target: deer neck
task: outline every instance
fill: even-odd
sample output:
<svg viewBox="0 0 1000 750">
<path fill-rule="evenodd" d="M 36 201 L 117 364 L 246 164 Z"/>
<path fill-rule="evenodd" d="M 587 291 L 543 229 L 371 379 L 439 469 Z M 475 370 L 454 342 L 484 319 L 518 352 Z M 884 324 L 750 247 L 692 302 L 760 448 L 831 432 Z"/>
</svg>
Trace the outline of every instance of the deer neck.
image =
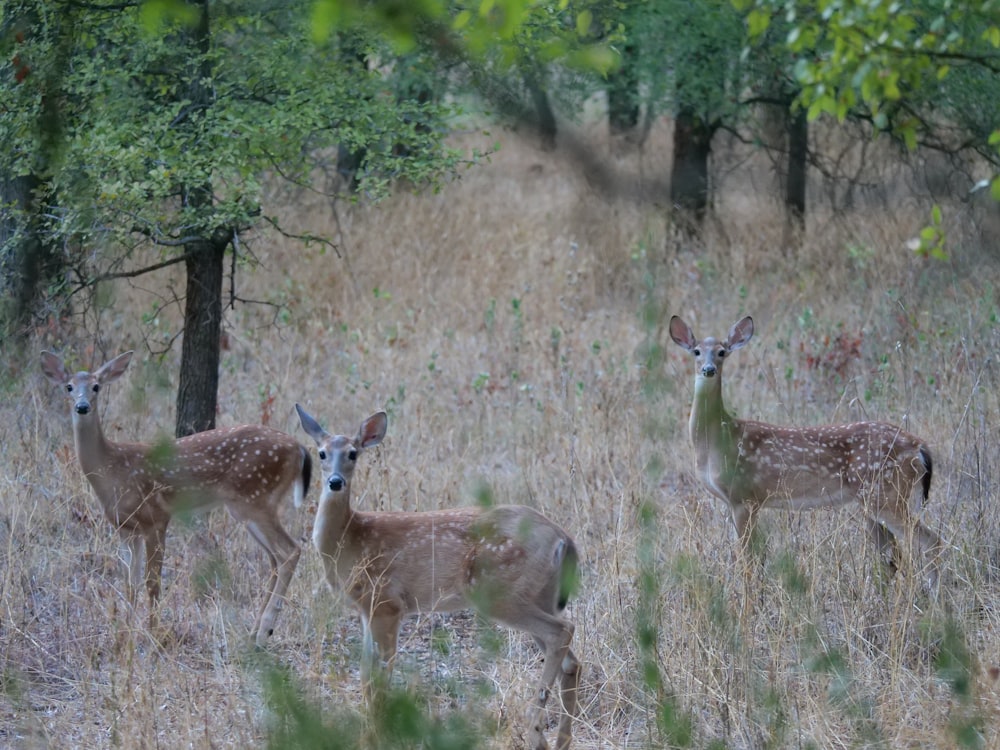
<svg viewBox="0 0 1000 750">
<path fill-rule="evenodd" d="M 96 478 L 102 475 L 110 457 L 110 445 L 104 435 L 96 408 L 93 408 L 90 413 L 81 415 L 74 410 L 72 415 L 74 432 L 75 446 L 79 462 L 85 474 L 93 485 Z"/>
<path fill-rule="evenodd" d="M 706 461 L 710 455 L 716 453 L 732 443 L 732 436 L 736 429 L 735 419 L 725 410 L 722 394 L 721 374 L 717 374 L 713 377 L 696 376 L 695 392 L 689 425 L 690 434 L 699 463 Z"/>
<path fill-rule="evenodd" d="M 325 563 L 338 560 L 342 548 L 347 544 L 346 532 L 353 514 L 350 504 L 350 485 L 348 484 L 343 491 L 337 493 L 325 491 L 321 497 L 313 530 L 313 544 L 322 555 Z"/>
</svg>

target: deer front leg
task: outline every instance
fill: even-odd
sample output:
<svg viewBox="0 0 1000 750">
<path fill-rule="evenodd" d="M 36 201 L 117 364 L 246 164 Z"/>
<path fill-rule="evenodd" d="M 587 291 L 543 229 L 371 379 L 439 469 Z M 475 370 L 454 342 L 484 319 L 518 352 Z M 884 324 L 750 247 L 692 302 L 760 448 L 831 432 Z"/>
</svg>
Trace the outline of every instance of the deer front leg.
<svg viewBox="0 0 1000 750">
<path fill-rule="evenodd" d="M 749 623 L 753 608 L 755 558 L 761 551 L 761 542 L 757 539 L 756 522 L 756 509 L 741 503 L 730 505 L 733 522 L 737 533 L 739 546 L 738 565 L 742 573 L 743 593 L 742 616 L 740 620 L 744 623 Z"/>
<path fill-rule="evenodd" d="M 125 529 L 120 529 L 120 553 L 126 568 L 127 580 L 127 599 L 130 610 L 134 612 L 136 608 L 137 598 L 137 593 L 145 578 L 145 542 L 143 536 Z"/>
<path fill-rule="evenodd" d="M 362 614 L 363 630 L 363 644 L 361 668 L 362 687 L 365 699 L 370 708 L 377 708 L 389 685 L 397 647 L 398 635 L 402 614 L 398 607 L 379 604 L 379 609 L 373 615 Z"/>
<path fill-rule="evenodd" d="M 145 580 L 148 597 L 149 611 L 149 629 L 155 638 L 159 628 L 158 609 L 158 602 L 161 590 L 161 577 L 166 538 L 166 524 L 152 528 L 147 531 L 145 539 L 146 563 Z"/>
<path fill-rule="evenodd" d="M 749 561 L 755 554 L 759 552 L 760 542 L 757 536 L 756 509 L 742 503 L 735 503 L 730 506 L 732 519 L 737 535 L 741 552 L 745 561 Z"/>
</svg>

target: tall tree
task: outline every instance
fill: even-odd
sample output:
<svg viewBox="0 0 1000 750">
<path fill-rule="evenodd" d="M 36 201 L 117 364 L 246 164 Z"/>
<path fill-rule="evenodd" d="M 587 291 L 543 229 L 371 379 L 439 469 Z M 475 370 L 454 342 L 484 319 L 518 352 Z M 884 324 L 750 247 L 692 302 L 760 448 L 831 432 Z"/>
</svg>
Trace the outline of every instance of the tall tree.
<svg viewBox="0 0 1000 750">
<path fill-rule="evenodd" d="M 658 4 L 664 41 L 663 45 L 671 88 L 669 93 L 675 118 L 674 135 L 674 160 L 671 178 L 671 198 L 675 209 L 680 209 L 683 221 L 690 226 L 699 226 L 709 205 L 709 158 L 715 133 L 727 121 L 733 122 L 737 116 L 737 104 L 743 82 L 739 53 L 743 30 L 742 20 L 730 3 L 722 0 L 691 4 L 672 0 L 661 0 Z"/>
<path fill-rule="evenodd" d="M 446 64 L 489 58 L 511 67 L 525 46 L 516 39 L 521 29 L 530 29 L 528 49 L 543 50 L 546 61 L 574 52 L 580 61 L 589 58 L 586 48 L 566 41 L 564 17 L 571 12 L 506 0 L 483 0 L 482 9 L 450 5 L 318 1 L 309 5 L 263 0 L 251 4 L 185 0 L 98 2 L 11 0 L 3 7 L 4 19 L 39 16 L 31 28 L 38 40 L 42 84 L 17 89 L 24 79 L 14 71 L 0 78 L 0 92 L 6 107 L 0 133 L 10 147 L 0 152 L 0 183 L 19 186 L 24 178 L 40 178 L 32 194 L 46 222 L 36 234 L 48 247 L 59 248 L 59 266 L 74 269 L 76 290 L 92 288 L 100 281 L 178 264 L 185 268 L 184 326 L 176 430 L 178 436 L 214 425 L 226 255 L 237 255 L 240 236 L 262 222 L 282 226 L 262 203 L 261 176 L 267 172 L 303 185 L 309 183 L 314 154 L 335 146 L 359 157 L 354 177 L 365 198 L 384 196 L 395 179 L 421 185 L 456 167 L 463 157 L 442 145 L 451 108 L 422 87 L 416 98 L 384 96 L 386 90 L 407 91 L 392 82 L 408 65 L 392 63 L 421 45 Z M 42 174 L 34 170 L 47 146 L 38 125 L 47 106 L 59 111 L 54 158 Z M 365 57 L 373 56 L 380 65 L 340 65 L 345 55 L 358 57 L 357 48 L 338 49 L 338 44 L 354 30 L 364 29 Z M 568 27 L 586 30 L 586 21 Z M 590 60 L 607 59 L 598 50 Z"/>
<path fill-rule="evenodd" d="M 1000 9 L 993 3 L 941 0 L 924 0 L 909 4 L 849 3 L 826 4 L 818 2 L 797 3 L 793 15 L 782 0 L 735 0 L 746 14 L 751 38 L 758 43 L 771 44 L 770 31 L 775 24 L 788 23 L 789 29 L 780 35 L 782 52 L 793 61 L 792 69 L 810 120 L 825 114 L 842 120 L 848 117 L 864 118 L 879 132 L 889 133 L 913 150 L 923 145 L 951 154 L 971 149 L 1000 169 L 1000 110 L 997 103 L 1000 41 Z M 1000 200 L 1000 175 L 992 181 L 993 195 Z"/>
<path fill-rule="evenodd" d="M 607 80 L 608 118 L 611 135 L 625 135 L 633 132 L 639 123 L 640 107 L 640 76 L 637 43 L 630 38 L 620 46 L 620 58 L 619 65 L 609 73 Z"/>
<path fill-rule="evenodd" d="M 62 122 L 58 95 L 44 95 L 58 90 L 61 75 L 66 63 L 62 33 L 50 26 L 45 6 L 35 2 L 11 3 L 0 18 L 0 45 L 10 63 L 3 71 L 5 88 L 10 94 L 5 108 L 19 110 L 23 116 L 18 120 L 0 118 L 0 143 L 4 144 L 8 159 L 18 166 L 14 170 L 0 171 L 0 287 L 3 303 L 0 307 L 0 337 L 4 346 L 21 345 L 27 338 L 44 289 L 50 284 L 58 282 L 64 269 L 52 238 L 45 231 L 44 197 L 50 190 L 51 163 L 57 161 Z"/>
<path fill-rule="evenodd" d="M 35 197 L 49 220 L 35 235 L 61 251 L 63 264 L 79 269 L 78 287 L 90 288 L 99 280 L 181 263 L 186 273 L 180 383 L 177 400 L 177 435 L 212 427 L 215 421 L 226 253 L 237 253 L 236 239 L 264 219 L 280 226 L 261 203 L 260 176 L 268 170 L 306 184 L 313 151 L 340 141 L 365 152 L 363 181 L 367 194 L 383 194 L 392 178 L 407 177 L 418 183 L 454 166 L 460 157 L 442 147 L 442 128 L 413 128 L 415 115 L 431 123 L 447 113 L 436 103 L 385 101 L 383 72 L 357 68 L 346 73 L 336 65 L 337 52 L 330 44 L 313 44 L 309 9 L 279 2 L 255 4 L 252 10 L 204 0 L 173 4 L 169 15 L 150 19 L 150 7 L 138 3 L 110 6 L 95 4 L 36 5 L 24 0 L 24 8 L 42 11 L 46 23 L 31 28 L 52 47 L 60 39 L 71 63 L 47 78 L 43 58 L 38 80 L 57 79 L 59 86 L 36 87 L 34 97 L 20 96 L 13 76 L 2 81 L 6 102 L 17 102 L 1 126 L 19 147 L 0 153 L 0 174 L 10 183 L 31 178 L 43 154 L 56 154 Z M 63 125 L 54 146 L 38 136 L 39 100 L 58 107 Z M 17 133 L 32 133 L 32 140 L 17 139 Z M 400 156 L 397 144 L 406 144 L 407 154 Z"/>
</svg>

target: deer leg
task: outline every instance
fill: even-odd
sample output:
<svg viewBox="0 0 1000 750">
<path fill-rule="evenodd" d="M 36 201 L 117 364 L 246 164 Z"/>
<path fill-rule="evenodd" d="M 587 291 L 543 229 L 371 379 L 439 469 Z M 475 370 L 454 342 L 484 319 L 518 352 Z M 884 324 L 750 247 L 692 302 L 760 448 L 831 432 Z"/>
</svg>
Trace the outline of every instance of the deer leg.
<svg viewBox="0 0 1000 750">
<path fill-rule="evenodd" d="M 277 570 L 278 564 L 274 555 L 267 549 L 267 553 L 269 564 L 269 573 L 265 585 L 265 589 L 264 596 L 259 609 L 250 634 L 259 648 L 264 646 L 266 639 L 271 633 L 264 634 L 261 627 L 266 613 L 271 604 L 273 593 L 277 580 Z M 273 631 L 273 616 L 271 617 Z"/>
<path fill-rule="evenodd" d="M 731 509 L 733 522 L 736 528 L 740 550 L 739 559 L 743 582 L 743 593 L 742 622 L 749 624 L 749 618 L 753 611 L 752 598 L 755 589 L 753 585 L 754 565 L 754 558 L 762 551 L 760 541 L 757 537 L 756 522 L 756 510 L 743 504 L 732 504 Z"/>
<path fill-rule="evenodd" d="M 581 670 L 580 663 L 571 649 L 567 649 L 566 654 L 561 665 L 562 672 L 560 697 L 563 705 L 564 713 L 560 720 L 557 750 L 568 750 L 570 746 L 572 733 L 572 725 L 577 713 L 578 692 Z"/>
<path fill-rule="evenodd" d="M 732 519 L 736 530 L 742 553 L 747 560 L 761 556 L 764 551 L 763 540 L 758 536 L 757 521 L 757 509 L 743 504 L 733 504 L 731 508 Z"/>
<path fill-rule="evenodd" d="M 900 562 L 900 553 L 896 536 L 887 526 L 877 519 L 869 519 L 868 524 L 869 534 L 876 546 L 879 559 L 886 567 L 890 576 L 894 576 L 898 570 Z"/>
<path fill-rule="evenodd" d="M 943 548 L 943 544 L 939 536 L 926 527 L 905 508 L 899 509 L 884 505 L 878 509 L 876 522 L 883 526 L 886 532 L 895 538 L 897 553 L 900 539 L 906 539 L 909 543 L 910 559 L 909 563 L 914 572 L 920 572 L 925 575 L 928 586 L 933 591 L 937 586 L 938 579 L 937 558 Z"/>
<path fill-rule="evenodd" d="M 927 562 L 928 569 L 927 576 L 927 581 L 932 591 L 936 591 L 939 579 L 939 566 L 940 558 L 944 551 L 944 543 L 940 536 L 926 527 L 921 521 L 916 521 L 914 533 L 916 537 L 917 543 Z"/>
<path fill-rule="evenodd" d="M 544 735 L 544 710 L 557 674 L 562 670 L 561 694 L 566 712 L 560 721 L 560 747 L 568 747 L 571 735 L 572 722 L 576 706 L 576 682 L 578 678 L 578 663 L 570 649 L 574 628 L 572 624 L 537 607 L 533 612 L 522 612 L 518 621 L 507 623 L 532 633 L 545 653 L 543 670 L 529 726 L 528 746 L 534 750 L 544 750 L 549 747 Z M 568 677 L 567 664 L 573 669 L 573 677 Z M 572 691 L 568 690 L 569 680 L 573 680 Z M 566 707 L 567 698 L 571 705 Z"/>
<path fill-rule="evenodd" d="M 155 633 L 159 625 L 157 606 L 161 590 L 161 577 L 166 538 L 166 525 L 158 525 L 147 532 L 145 540 L 146 561 L 145 580 L 149 604 L 149 627 L 151 632 Z"/>
<path fill-rule="evenodd" d="M 402 616 L 402 610 L 396 606 L 380 605 L 370 617 L 367 613 L 362 613 L 363 631 L 363 646 L 361 668 L 362 689 L 366 700 L 370 708 L 376 708 L 389 685 L 396 653 L 399 629 Z"/>
<path fill-rule="evenodd" d="M 144 581 L 145 562 L 145 554 L 144 550 L 145 542 L 143 536 L 121 529 L 121 555 L 125 564 L 127 573 L 127 591 L 129 606 L 134 610 L 136 603 L 137 592 Z"/>
<path fill-rule="evenodd" d="M 255 622 L 252 634 L 258 646 L 262 648 L 273 632 L 275 622 L 284 604 L 286 592 L 299 560 L 300 550 L 298 546 L 277 522 L 269 520 L 265 521 L 256 520 L 248 522 L 247 527 L 254 538 L 267 552 L 271 567 L 261 609 Z"/>
</svg>

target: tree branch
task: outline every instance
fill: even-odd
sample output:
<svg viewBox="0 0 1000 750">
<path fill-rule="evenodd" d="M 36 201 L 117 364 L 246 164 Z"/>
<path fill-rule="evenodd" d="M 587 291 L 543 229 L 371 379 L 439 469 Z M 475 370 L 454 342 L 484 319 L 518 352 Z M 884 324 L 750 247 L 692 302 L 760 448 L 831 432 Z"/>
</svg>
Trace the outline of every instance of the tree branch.
<svg viewBox="0 0 1000 750">
<path fill-rule="evenodd" d="M 96 285 L 99 282 L 118 279 L 134 278 L 167 267 L 183 262 L 192 257 L 190 253 L 184 253 L 168 260 L 143 268 L 128 271 L 108 272 L 88 279 L 80 278 L 80 287 L 84 288 Z"/>
<path fill-rule="evenodd" d="M 293 234 L 282 229 L 275 218 L 263 214 L 262 219 L 268 223 L 280 234 L 284 237 L 306 243 L 317 242 L 333 250 L 337 257 L 341 258 L 340 248 L 338 244 L 322 236 L 311 234 Z"/>
</svg>

